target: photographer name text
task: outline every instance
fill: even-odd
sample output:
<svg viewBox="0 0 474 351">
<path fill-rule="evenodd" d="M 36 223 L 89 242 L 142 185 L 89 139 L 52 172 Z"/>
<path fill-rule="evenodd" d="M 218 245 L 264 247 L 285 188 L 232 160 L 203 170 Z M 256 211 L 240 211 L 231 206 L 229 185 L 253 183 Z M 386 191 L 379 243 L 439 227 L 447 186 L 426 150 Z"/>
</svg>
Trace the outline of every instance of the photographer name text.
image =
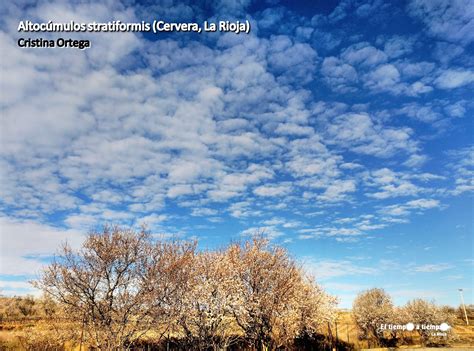
<svg viewBox="0 0 474 351">
<path fill-rule="evenodd" d="M 183 32 L 192 33 L 215 32 L 242 34 L 249 34 L 251 29 L 250 21 L 204 21 L 203 23 L 193 22 L 169 22 L 162 20 L 154 20 L 150 22 L 143 21 L 130 23 L 117 20 L 106 22 L 91 22 L 87 23 L 71 21 L 67 22 L 34 22 L 28 20 L 19 22 L 17 29 L 18 33 L 101 33 L 124 32 L 151 33 L 157 34 L 164 33 Z M 17 45 L 22 48 L 74 48 L 82 50 L 92 47 L 91 40 L 87 38 L 82 39 L 78 38 L 46 38 L 38 37 L 32 38 L 22 37 L 17 40 Z"/>
</svg>

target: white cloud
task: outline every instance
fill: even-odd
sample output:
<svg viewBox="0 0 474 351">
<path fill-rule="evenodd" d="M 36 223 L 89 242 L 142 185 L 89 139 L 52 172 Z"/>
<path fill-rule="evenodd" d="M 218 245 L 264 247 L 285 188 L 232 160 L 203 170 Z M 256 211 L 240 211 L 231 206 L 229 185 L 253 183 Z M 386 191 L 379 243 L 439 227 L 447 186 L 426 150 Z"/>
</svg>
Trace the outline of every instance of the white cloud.
<svg viewBox="0 0 474 351">
<path fill-rule="evenodd" d="M 363 231 L 356 226 L 350 227 L 344 227 L 334 226 L 332 222 L 326 226 L 319 225 L 314 228 L 299 229 L 298 231 L 299 235 L 298 238 L 303 240 L 312 239 L 316 239 L 324 237 L 333 237 L 336 241 L 345 242 L 354 242 L 358 241 L 363 234 Z"/>
<path fill-rule="evenodd" d="M 406 205 L 411 208 L 418 209 L 427 209 L 439 207 L 440 202 L 438 200 L 430 199 L 418 199 L 416 200 L 408 201 Z"/>
<path fill-rule="evenodd" d="M 141 218 L 136 222 L 140 225 L 142 225 L 148 228 L 152 228 L 162 223 L 168 219 L 168 216 L 164 214 L 158 214 L 154 213 L 152 214 Z"/>
<path fill-rule="evenodd" d="M 445 271 L 453 267 L 449 264 L 443 263 L 438 263 L 436 264 L 427 264 L 416 266 L 415 266 L 411 269 L 415 272 L 429 273 Z"/>
<path fill-rule="evenodd" d="M 275 130 L 275 133 L 283 135 L 304 136 L 306 136 L 314 134 L 314 130 L 310 127 L 306 126 L 301 126 L 294 123 L 280 123 Z"/>
<path fill-rule="evenodd" d="M 395 172 L 387 168 L 383 168 L 371 172 L 366 176 L 366 180 L 369 186 L 376 187 L 378 191 L 368 193 L 367 196 L 379 199 L 384 199 L 405 196 L 414 196 L 423 190 L 422 188 L 414 184 L 408 179 L 409 177 L 401 173 Z"/>
<path fill-rule="evenodd" d="M 422 167 L 429 157 L 422 148 L 426 140 L 419 139 L 417 126 L 392 116 L 390 107 L 377 114 L 377 108 L 388 103 L 385 94 L 414 96 L 432 91 L 432 85 L 442 89 L 467 86 L 471 80 L 470 72 L 463 68 L 441 70 L 426 57 L 416 62 L 410 56 L 419 37 L 382 37 L 375 45 L 363 41 L 338 50 L 339 44 L 362 40 L 360 35 L 347 36 L 345 27 L 329 33 L 317 26 L 329 21 L 317 16 L 310 21 L 298 18 L 298 27 L 282 26 L 274 35 L 259 37 L 259 29 L 273 27 L 286 14 L 278 8 L 262 13 L 263 17 L 248 36 L 228 34 L 193 39 L 170 36 L 154 41 L 129 33 L 122 33 L 118 42 L 114 33 L 93 35 L 93 48 L 83 52 L 68 50 L 20 50 L 15 43 L 17 33 L 4 31 L 16 27 L 6 25 L 0 35 L 0 43 L 6 58 L 0 63 L 3 74 L 1 85 L 2 126 L 0 176 L 3 211 L 11 216 L 0 223 L 1 227 L 18 232 L 29 229 L 48 238 L 37 248 L 13 249 L 6 267 L 16 274 L 25 274 L 36 267 L 61 239 L 107 222 L 126 224 L 146 223 L 160 229 L 173 220 L 182 220 L 165 214 L 179 205 L 187 222 L 207 220 L 213 222 L 230 220 L 248 225 L 263 224 L 272 237 L 282 236 L 285 229 L 296 230 L 302 238 L 329 237 L 339 241 L 354 241 L 365 237 L 365 232 L 379 230 L 392 223 L 408 222 L 407 215 L 442 206 L 436 199 L 420 199 L 387 206 L 387 199 L 433 193 L 429 183 L 436 175 L 402 173 L 388 169 L 404 162 L 407 167 Z M 109 20 L 135 21 L 165 13 L 180 19 L 203 16 L 196 5 L 157 6 L 147 12 L 144 6 L 136 11 L 123 5 L 42 3 L 14 13 L 34 19 Z M 405 103 L 398 95 L 405 115 L 427 123 L 437 122 L 443 112 L 454 118 L 468 115 L 468 102 L 458 104 L 442 100 L 437 108 Z M 340 202 L 357 211 L 360 206 L 373 206 L 377 215 L 373 218 L 354 217 L 354 222 L 337 221 Z M 474 189 L 469 166 L 458 166 L 452 195 Z M 276 216 L 284 216 L 284 212 L 301 215 L 327 217 L 326 223 L 311 227 L 296 220 L 264 220 Z M 219 11 L 235 10 L 240 14 L 251 2 L 243 1 L 236 5 L 229 2 L 209 5 Z M 365 18 L 382 4 L 378 1 L 355 7 L 356 17 Z M 441 50 L 446 47 L 456 52 L 451 59 L 461 66 L 462 47 L 437 45 Z M 345 17 L 351 6 L 348 1 L 330 18 Z M 327 94 L 317 86 L 319 77 L 338 94 Z M 349 267 L 346 263 L 326 265 L 330 271 Z M 374 166 L 381 161 L 381 157 L 388 167 L 379 173 Z M 51 223 L 68 225 L 68 230 L 45 224 L 51 217 Z M 315 97 L 340 101 L 314 102 Z M 359 95 L 349 95 L 359 89 L 368 89 Z M 25 236 L 26 242 L 34 242 L 32 236 Z M 315 47 L 329 56 L 317 54 Z M 19 16 L 8 16 L 9 23 Z"/>
<path fill-rule="evenodd" d="M 384 185 L 380 187 L 381 191 L 375 192 L 367 195 L 377 199 L 385 199 L 393 197 L 408 196 L 412 196 L 417 194 L 421 190 L 417 186 L 408 182 L 404 182 L 399 184 L 390 184 Z"/>
<path fill-rule="evenodd" d="M 391 59 L 400 57 L 410 53 L 413 51 L 414 42 L 414 38 L 398 36 L 394 36 L 386 41 L 384 45 L 384 52 L 387 56 L 391 58 Z"/>
<path fill-rule="evenodd" d="M 233 203 L 229 206 L 228 210 L 231 216 L 237 218 L 244 218 L 252 216 L 257 216 L 261 215 L 261 211 L 257 210 L 255 210 L 251 207 L 251 203 L 248 201 L 243 201 L 239 202 Z"/>
<path fill-rule="evenodd" d="M 349 64 L 345 63 L 339 59 L 335 57 L 328 57 L 324 59 L 321 69 L 325 82 L 330 86 L 336 91 L 344 92 L 353 91 L 356 89 L 352 86 L 358 82 L 358 76 L 357 72 L 354 67 Z"/>
<path fill-rule="evenodd" d="M 413 62 L 407 60 L 397 61 L 393 63 L 398 69 L 402 76 L 406 78 L 425 78 L 430 77 L 431 73 L 432 73 L 436 66 L 434 63 L 425 61 Z"/>
<path fill-rule="evenodd" d="M 474 82 L 474 71 L 469 70 L 457 69 L 447 69 L 442 72 L 435 81 L 436 87 L 443 89 L 451 89 L 456 88 L 467 85 Z"/>
<path fill-rule="evenodd" d="M 474 11 L 474 5 L 472 1 L 468 0 L 412 0 L 408 6 L 409 13 L 423 22 L 431 35 L 453 42 L 458 42 L 466 45 L 471 43 L 474 39 L 474 21 L 472 20 Z"/>
<path fill-rule="evenodd" d="M 289 185 L 273 185 L 269 186 L 263 185 L 254 189 L 254 193 L 259 196 L 265 197 L 269 197 L 280 196 L 288 194 L 291 190 L 291 186 Z"/>
<path fill-rule="evenodd" d="M 259 182 L 266 179 L 271 179 L 273 176 L 273 171 L 263 166 L 252 164 L 247 168 L 246 172 L 229 174 L 222 175 L 223 176 L 218 184 L 217 189 L 208 191 L 208 196 L 215 201 L 224 201 L 232 197 L 238 196 L 240 194 L 244 193 L 248 186 Z"/>
<path fill-rule="evenodd" d="M 383 52 L 364 42 L 350 46 L 341 53 L 341 58 L 345 61 L 352 65 L 358 65 L 370 67 L 376 66 L 387 61 L 387 55 Z"/>
<path fill-rule="evenodd" d="M 346 260 L 319 260 L 309 257 L 303 257 L 301 261 L 306 270 L 316 278 L 316 279 L 325 280 L 337 277 L 348 276 L 369 275 L 373 275 L 378 273 L 377 269 L 370 267 L 363 266 L 359 266 L 350 261 Z"/>
<path fill-rule="evenodd" d="M 365 85 L 370 89 L 377 91 L 389 91 L 393 89 L 396 89 L 397 85 L 400 81 L 400 74 L 398 70 L 394 65 L 390 64 L 385 64 L 380 66 L 373 71 L 368 73 L 365 79 Z"/>
<path fill-rule="evenodd" d="M 41 291 L 35 288 L 28 282 L 23 281 L 7 280 L 0 280 L 0 294 L 6 296 L 11 296 L 32 295 L 38 297 L 41 295 Z"/>
<path fill-rule="evenodd" d="M 205 217 L 212 216 L 218 214 L 218 211 L 210 208 L 200 207 L 195 207 L 197 208 L 193 208 L 192 211 L 191 215 L 194 216 L 207 216 Z"/>
<path fill-rule="evenodd" d="M 439 200 L 431 199 L 418 199 L 407 202 L 404 204 L 391 205 L 383 207 L 380 211 L 383 214 L 396 217 L 409 215 L 412 211 L 422 211 L 430 209 L 437 208 L 441 205 Z"/>
<path fill-rule="evenodd" d="M 356 191 L 356 184 L 354 180 L 336 180 L 326 187 L 325 191 L 319 196 L 318 195 L 318 199 L 324 200 L 332 202 L 336 201 L 340 201 L 346 198 L 347 194 Z"/>
<path fill-rule="evenodd" d="M 443 42 L 437 42 L 434 50 L 433 55 L 437 60 L 443 64 L 447 64 L 459 57 L 464 53 L 464 49 L 462 46 L 451 43 Z"/>
<path fill-rule="evenodd" d="M 38 273 L 43 263 L 42 258 L 53 255 L 59 249 L 61 244 L 67 241 L 71 246 L 76 248 L 80 246 L 84 238 L 82 234 L 75 230 L 58 228 L 28 220 L 24 221 L 17 220 L 6 217 L 0 217 L 0 227 L 1 249 L 0 266 L 1 274 L 8 275 L 33 275 Z"/>
<path fill-rule="evenodd" d="M 455 150 L 451 150 L 446 153 L 451 160 L 447 166 L 454 172 L 455 186 L 450 192 L 451 194 L 456 196 L 462 194 L 466 192 L 470 192 L 474 191 L 474 149 L 472 146 Z"/>
<path fill-rule="evenodd" d="M 412 154 L 403 164 L 407 166 L 408 167 L 420 167 L 425 164 L 428 158 L 426 155 L 424 155 Z"/>
<path fill-rule="evenodd" d="M 316 67 L 317 53 L 311 46 L 305 43 L 293 43 L 290 37 L 281 35 L 279 36 L 272 36 L 269 43 L 268 62 L 271 70 L 276 72 L 278 79 L 282 79 L 283 82 L 288 82 L 300 84 L 303 84 L 311 81 Z M 284 71 L 285 75 L 281 75 Z"/>
<path fill-rule="evenodd" d="M 266 237 L 271 240 L 284 236 L 284 233 L 279 230 L 274 226 L 264 226 L 262 227 L 251 227 L 244 230 L 240 233 L 243 236 L 249 236 L 262 235 Z"/>
<path fill-rule="evenodd" d="M 387 157 L 392 155 L 398 151 L 412 151 L 416 150 L 416 143 L 411 140 L 412 131 L 408 128 L 393 128 L 376 124 L 367 113 L 349 113 L 340 115 L 328 121 L 327 132 L 328 141 L 332 144 L 336 144 L 344 147 L 353 152 L 381 157 Z"/>
<path fill-rule="evenodd" d="M 401 304 L 406 303 L 406 301 L 417 298 L 419 298 L 431 301 L 431 300 L 443 297 L 443 293 L 432 289 L 390 289 L 389 292 L 394 298 L 397 303 Z"/>
<path fill-rule="evenodd" d="M 436 67 L 433 63 L 424 61 L 418 62 L 412 62 L 407 59 L 392 61 L 394 59 L 410 53 L 413 49 L 415 37 L 407 38 L 396 36 L 385 41 L 385 52 L 378 49 L 365 42 L 360 42 L 352 45 L 342 51 L 339 57 L 331 56 L 324 59 L 321 69 L 324 81 L 336 92 L 345 93 L 355 92 L 360 83 L 372 93 L 378 94 L 387 93 L 398 95 L 416 96 L 421 94 L 425 94 L 432 91 L 430 73 Z M 377 40 L 380 44 L 384 39 L 382 35 Z"/>
<path fill-rule="evenodd" d="M 406 115 L 422 122 L 428 123 L 432 123 L 442 118 L 442 114 L 436 111 L 432 106 L 428 105 L 420 105 L 416 103 L 407 103 L 395 112 Z"/>
<path fill-rule="evenodd" d="M 462 117 L 465 115 L 466 111 L 465 105 L 465 101 L 457 101 L 459 102 L 445 106 L 444 109 L 450 117 Z"/>
</svg>

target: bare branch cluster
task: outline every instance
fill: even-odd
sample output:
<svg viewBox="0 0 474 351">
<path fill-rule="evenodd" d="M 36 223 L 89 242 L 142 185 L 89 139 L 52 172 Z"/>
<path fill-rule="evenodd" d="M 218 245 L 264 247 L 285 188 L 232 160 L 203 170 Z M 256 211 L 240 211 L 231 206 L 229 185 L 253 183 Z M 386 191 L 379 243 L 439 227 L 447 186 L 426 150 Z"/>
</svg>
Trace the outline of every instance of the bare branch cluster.
<svg viewBox="0 0 474 351">
<path fill-rule="evenodd" d="M 258 237 L 243 243 L 233 243 L 223 250 L 209 251 L 197 251 L 195 242 L 154 240 L 145 230 L 137 232 L 117 227 L 105 227 L 102 233 L 90 233 L 80 250 L 73 250 L 65 244 L 55 259 L 45 270 L 39 280 L 34 283 L 48 297 L 54 300 L 76 324 L 81 333 L 75 335 L 76 341 L 103 350 L 127 349 L 144 338 L 160 341 L 164 338 L 178 340 L 183 348 L 196 350 L 225 349 L 236 342 L 245 343 L 252 348 L 268 350 L 291 344 L 295 338 L 317 333 L 323 324 L 333 318 L 337 301 L 323 291 L 281 247 L 273 246 L 264 238 Z"/>
</svg>

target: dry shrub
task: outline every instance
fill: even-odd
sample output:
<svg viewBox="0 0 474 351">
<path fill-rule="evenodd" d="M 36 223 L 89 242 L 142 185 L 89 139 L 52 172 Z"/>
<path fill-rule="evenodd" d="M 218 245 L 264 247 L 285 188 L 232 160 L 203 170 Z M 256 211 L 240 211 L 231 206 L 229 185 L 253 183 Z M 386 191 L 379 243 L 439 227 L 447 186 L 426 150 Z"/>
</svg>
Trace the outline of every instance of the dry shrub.
<svg viewBox="0 0 474 351">
<path fill-rule="evenodd" d="M 403 316 L 407 321 L 415 324 L 415 326 L 430 325 L 441 325 L 442 323 L 446 323 L 452 327 L 455 319 L 455 312 L 448 307 L 436 305 L 434 302 L 421 299 L 415 299 L 408 302 L 402 309 Z M 451 329 L 446 332 L 447 336 L 441 336 L 437 335 L 439 331 L 423 329 L 421 327 L 414 330 L 419 335 L 421 342 L 424 346 L 440 346 L 449 345 L 454 340 L 455 336 Z"/>
<path fill-rule="evenodd" d="M 78 337 L 76 329 L 67 327 L 68 328 L 59 329 L 46 325 L 37 325 L 25 329 L 21 332 L 17 333 L 17 337 L 21 346 L 27 350 L 57 351 L 66 350 L 65 345 Z"/>
</svg>

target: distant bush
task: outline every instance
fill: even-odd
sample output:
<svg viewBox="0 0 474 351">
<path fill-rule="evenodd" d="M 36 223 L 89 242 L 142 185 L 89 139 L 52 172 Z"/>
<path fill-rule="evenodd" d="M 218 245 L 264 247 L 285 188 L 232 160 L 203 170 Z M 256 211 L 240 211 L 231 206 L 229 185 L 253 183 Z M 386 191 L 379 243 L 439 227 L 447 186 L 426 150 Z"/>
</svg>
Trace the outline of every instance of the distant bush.
<svg viewBox="0 0 474 351">
<path fill-rule="evenodd" d="M 427 346 L 444 346 L 449 345 L 455 337 L 450 327 L 448 330 L 432 329 L 441 326 L 442 322 L 452 327 L 456 316 L 456 311 L 451 307 L 437 305 L 433 302 L 420 299 L 414 299 L 403 306 L 398 308 L 393 306 L 390 295 L 381 289 L 370 289 L 359 294 L 354 301 L 353 306 L 353 316 L 360 332 L 360 338 L 373 342 L 381 346 L 390 347 L 394 347 L 406 344 L 413 344 L 418 337 L 422 345 Z M 381 325 L 395 325 L 404 326 L 408 323 L 413 323 L 414 327 L 414 331 L 391 330 L 384 328 L 380 328 Z"/>
<path fill-rule="evenodd" d="M 462 321 L 463 324 L 466 323 L 466 319 L 465 315 L 464 308 L 463 306 L 459 306 L 454 312 L 458 320 Z M 473 323 L 474 323 L 474 305 L 472 304 L 470 304 L 465 306 L 466 313 L 469 321 Z"/>
<path fill-rule="evenodd" d="M 442 323 L 446 323 L 452 327 L 455 318 L 455 314 L 451 307 L 438 306 L 433 302 L 420 299 L 415 299 L 410 301 L 403 307 L 402 312 L 406 320 L 420 326 L 425 325 L 441 325 Z M 442 336 L 437 335 L 438 331 L 421 328 L 415 328 L 415 332 L 419 334 L 421 341 L 424 346 L 438 346 L 449 345 L 453 337 L 452 331 L 450 330 L 446 331 L 446 336 L 442 335 Z"/>
<path fill-rule="evenodd" d="M 32 327 L 19 334 L 18 337 L 21 346 L 27 350 L 57 351 L 61 351 L 65 350 L 65 343 L 70 339 L 63 333 L 59 333 L 56 330 L 40 329 L 36 327 Z"/>
</svg>

